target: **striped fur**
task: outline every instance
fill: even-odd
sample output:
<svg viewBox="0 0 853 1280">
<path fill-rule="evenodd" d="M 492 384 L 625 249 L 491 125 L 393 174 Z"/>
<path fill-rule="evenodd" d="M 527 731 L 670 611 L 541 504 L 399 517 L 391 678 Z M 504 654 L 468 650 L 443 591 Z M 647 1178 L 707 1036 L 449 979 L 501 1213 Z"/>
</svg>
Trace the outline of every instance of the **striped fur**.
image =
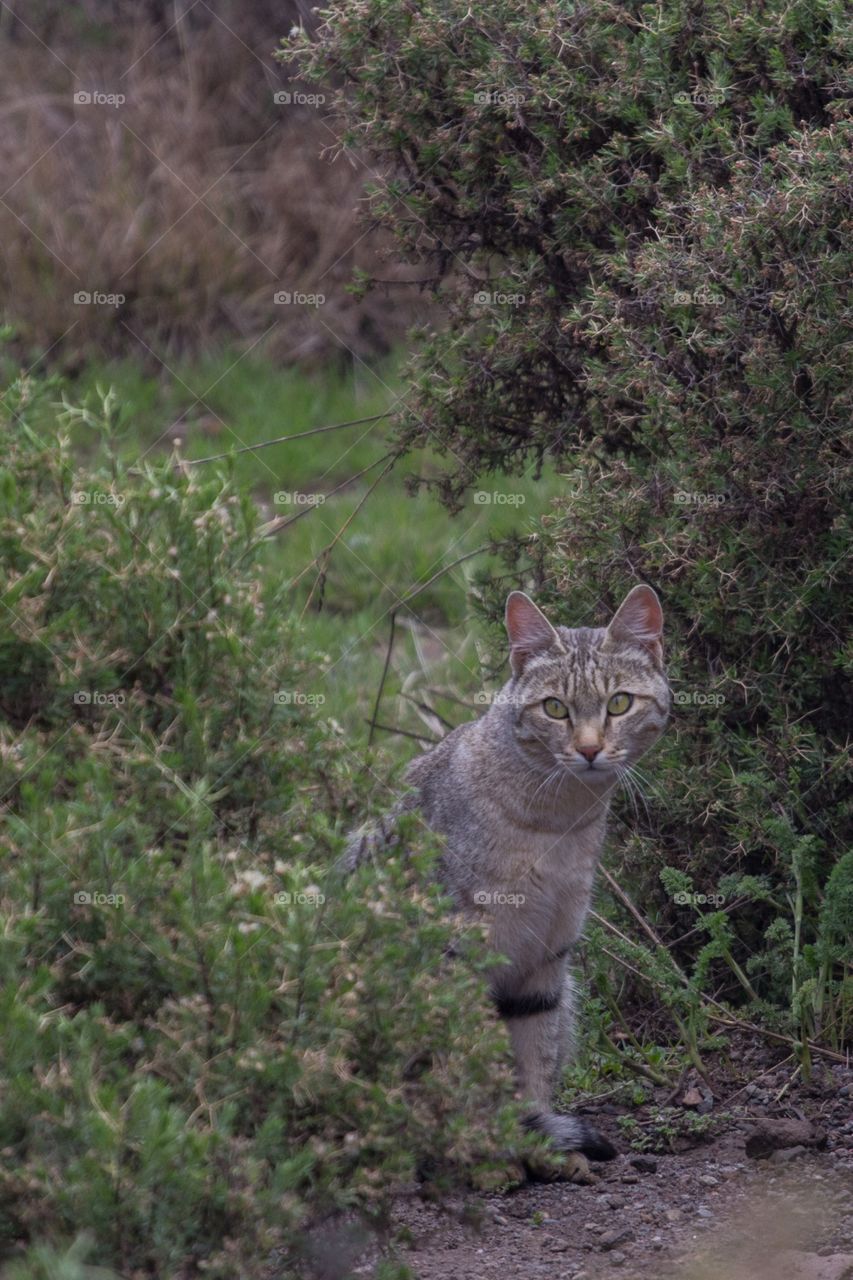
<svg viewBox="0 0 853 1280">
<path fill-rule="evenodd" d="M 555 628 L 525 595 L 513 591 L 506 604 L 512 676 L 480 719 L 463 725 L 410 765 L 406 778 L 410 788 L 383 822 L 354 835 L 343 859 L 349 868 L 391 847 L 398 815 L 417 806 L 430 827 L 445 836 L 446 848 L 440 867 L 443 884 L 462 912 L 489 923 L 493 947 L 509 960 L 492 974 L 492 998 L 510 1033 L 520 1092 L 532 1103 L 527 1122 L 563 1150 L 580 1150 L 594 1158 L 607 1158 L 616 1152 L 584 1119 L 553 1113 L 550 1099 L 575 1038 L 574 988 L 568 960 L 586 919 L 613 791 L 664 730 L 671 704 L 663 663 L 661 607 L 652 589 L 641 585 L 628 594 L 607 628 Z M 615 693 L 631 695 L 630 706 L 620 714 L 607 710 Z"/>
</svg>

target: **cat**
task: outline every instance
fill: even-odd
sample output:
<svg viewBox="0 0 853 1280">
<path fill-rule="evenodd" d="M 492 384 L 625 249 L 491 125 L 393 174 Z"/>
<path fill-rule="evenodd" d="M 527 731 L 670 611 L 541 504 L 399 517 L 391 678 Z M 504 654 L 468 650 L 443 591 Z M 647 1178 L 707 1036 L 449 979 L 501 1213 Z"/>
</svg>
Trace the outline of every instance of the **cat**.
<svg viewBox="0 0 853 1280">
<path fill-rule="evenodd" d="M 393 841 L 394 821 L 401 812 L 417 808 L 431 828 L 446 838 L 439 869 L 442 884 L 462 913 L 488 921 L 492 948 L 508 960 L 491 973 L 491 1000 L 508 1027 L 519 1091 L 531 1107 L 525 1123 L 545 1135 L 556 1148 L 602 1161 L 617 1155 L 614 1146 L 583 1118 L 553 1111 L 551 1097 L 574 1044 L 575 994 L 568 959 L 583 930 L 604 841 L 608 810 L 617 785 L 664 731 L 671 705 L 663 658 L 661 605 L 649 585 L 632 588 L 606 628 L 556 628 L 524 593 L 513 590 L 506 602 L 505 622 L 510 645 L 511 676 L 481 718 L 460 726 L 409 766 L 405 778 L 411 789 L 381 825 L 355 834 L 348 845 L 344 864 L 351 868 Z"/>
</svg>

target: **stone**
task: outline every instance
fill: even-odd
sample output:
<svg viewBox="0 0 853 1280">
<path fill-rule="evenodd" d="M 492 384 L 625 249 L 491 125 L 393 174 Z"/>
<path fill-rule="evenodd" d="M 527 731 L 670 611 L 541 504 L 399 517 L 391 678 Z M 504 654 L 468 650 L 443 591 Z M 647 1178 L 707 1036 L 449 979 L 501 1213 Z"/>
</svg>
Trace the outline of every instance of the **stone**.
<svg viewBox="0 0 853 1280">
<path fill-rule="evenodd" d="M 657 1160 L 654 1156 L 647 1154 L 640 1154 L 630 1157 L 630 1164 L 636 1169 L 641 1172 L 648 1172 L 653 1173 L 657 1171 Z"/>
<path fill-rule="evenodd" d="M 792 1119 L 765 1118 L 759 1120 L 747 1136 L 745 1146 L 747 1156 L 756 1159 L 768 1158 L 773 1152 L 781 1149 L 802 1146 L 809 1148 L 822 1148 L 826 1146 L 827 1136 L 825 1131 L 809 1122 Z"/>
<path fill-rule="evenodd" d="M 799 1157 L 807 1154 L 807 1148 L 801 1145 L 784 1148 L 773 1151 L 769 1158 L 769 1163 L 776 1164 L 786 1164 Z"/>
<path fill-rule="evenodd" d="M 600 1248 L 605 1251 L 609 1251 L 615 1249 L 617 1245 L 623 1244 L 633 1239 L 633 1230 L 629 1227 L 625 1226 L 611 1231 L 606 1232 L 600 1237 L 599 1244 Z"/>
</svg>

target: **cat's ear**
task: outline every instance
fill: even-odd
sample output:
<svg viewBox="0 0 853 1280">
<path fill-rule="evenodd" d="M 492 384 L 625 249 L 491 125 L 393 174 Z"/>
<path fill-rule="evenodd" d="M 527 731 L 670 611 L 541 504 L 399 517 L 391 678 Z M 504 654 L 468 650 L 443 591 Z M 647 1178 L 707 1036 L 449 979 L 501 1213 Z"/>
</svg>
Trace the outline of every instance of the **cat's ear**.
<svg viewBox="0 0 853 1280">
<path fill-rule="evenodd" d="M 647 650 L 658 663 L 663 663 L 662 633 L 663 629 L 663 614 L 657 594 L 651 587 L 641 584 L 634 587 L 625 598 L 607 628 L 608 639 L 617 644 L 638 644 Z"/>
<path fill-rule="evenodd" d="M 512 591 L 506 600 L 505 621 L 511 648 L 510 653 L 511 668 L 514 676 L 519 676 L 529 658 L 559 643 L 558 633 L 535 604 L 522 591 Z"/>
</svg>

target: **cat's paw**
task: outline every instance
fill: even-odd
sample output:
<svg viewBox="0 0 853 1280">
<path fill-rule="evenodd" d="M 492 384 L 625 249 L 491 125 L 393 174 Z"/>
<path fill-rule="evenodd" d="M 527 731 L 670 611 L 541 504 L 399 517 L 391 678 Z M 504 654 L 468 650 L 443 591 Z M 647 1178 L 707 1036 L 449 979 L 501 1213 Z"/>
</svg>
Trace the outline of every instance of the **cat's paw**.
<svg viewBox="0 0 853 1280">
<path fill-rule="evenodd" d="M 592 1185 L 598 1182 L 599 1178 L 591 1170 L 587 1158 L 582 1152 L 567 1152 L 563 1160 L 561 1174 L 567 1181 L 582 1185 Z"/>
</svg>

